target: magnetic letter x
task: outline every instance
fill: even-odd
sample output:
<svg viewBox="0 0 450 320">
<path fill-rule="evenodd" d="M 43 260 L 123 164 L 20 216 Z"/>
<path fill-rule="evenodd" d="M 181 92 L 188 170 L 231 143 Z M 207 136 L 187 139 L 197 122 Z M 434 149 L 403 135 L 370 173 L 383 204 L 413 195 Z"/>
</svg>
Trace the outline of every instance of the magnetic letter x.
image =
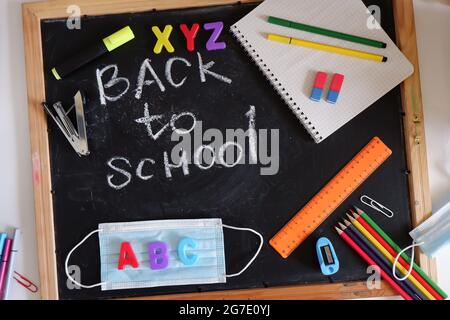
<svg viewBox="0 0 450 320">
<path fill-rule="evenodd" d="M 169 38 L 173 29 L 174 28 L 170 25 L 166 25 L 163 32 L 160 31 L 159 27 L 155 26 L 151 27 L 153 32 L 157 38 L 157 42 L 153 50 L 155 54 L 160 54 L 162 50 L 163 46 L 168 52 L 172 53 L 175 51 L 173 46 L 172 45 L 169 40 Z"/>
</svg>

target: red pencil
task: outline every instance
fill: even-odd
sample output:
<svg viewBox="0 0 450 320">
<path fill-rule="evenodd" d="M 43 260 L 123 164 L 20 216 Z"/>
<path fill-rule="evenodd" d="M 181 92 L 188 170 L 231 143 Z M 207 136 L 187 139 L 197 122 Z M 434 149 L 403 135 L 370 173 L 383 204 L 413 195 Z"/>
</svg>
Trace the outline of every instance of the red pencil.
<svg viewBox="0 0 450 320">
<path fill-rule="evenodd" d="M 350 210 L 355 217 L 356 220 L 385 248 L 393 257 L 397 257 L 397 252 L 375 231 L 361 216 Z M 444 300 L 429 284 L 425 279 L 416 272 L 413 267 L 411 274 L 418 282 L 420 282 L 425 289 L 438 300 Z M 399 261 L 402 266 L 407 270 L 409 270 L 410 266 L 400 255 Z"/>
<path fill-rule="evenodd" d="M 377 265 L 372 259 L 372 258 L 367 255 L 345 232 L 336 227 L 335 228 L 336 230 L 342 239 L 343 237 L 344 241 L 346 241 L 348 245 L 354 249 L 369 265 Z M 413 300 L 413 298 L 408 295 L 403 289 L 399 287 L 391 277 L 383 271 L 383 269 L 378 266 L 381 274 L 381 277 L 386 281 L 406 300 Z"/>
</svg>

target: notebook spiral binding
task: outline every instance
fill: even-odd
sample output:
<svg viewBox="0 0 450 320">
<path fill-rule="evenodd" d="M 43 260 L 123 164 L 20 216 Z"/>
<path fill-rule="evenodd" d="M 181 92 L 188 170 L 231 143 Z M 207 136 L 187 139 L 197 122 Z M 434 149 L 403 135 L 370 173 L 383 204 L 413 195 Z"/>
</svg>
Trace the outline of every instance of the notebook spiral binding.
<svg viewBox="0 0 450 320">
<path fill-rule="evenodd" d="M 233 37 L 237 39 L 240 44 L 245 50 L 249 56 L 255 63 L 259 68 L 266 78 L 289 107 L 294 114 L 300 121 L 307 131 L 318 144 L 323 138 L 302 110 L 293 99 L 286 90 L 282 84 L 279 80 L 271 71 L 269 67 L 265 64 L 263 60 L 252 46 L 245 37 L 240 31 L 236 25 L 230 26 L 230 32 L 232 33 Z"/>
</svg>

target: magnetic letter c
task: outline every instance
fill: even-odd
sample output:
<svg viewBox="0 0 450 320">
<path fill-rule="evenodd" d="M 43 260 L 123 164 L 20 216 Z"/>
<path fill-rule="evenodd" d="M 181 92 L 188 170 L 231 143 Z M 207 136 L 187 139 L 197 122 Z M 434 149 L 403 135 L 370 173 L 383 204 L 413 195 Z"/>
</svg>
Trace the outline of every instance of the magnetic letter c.
<svg viewBox="0 0 450 320">
<path fill-rule="evenodd" d="M 187 255 L 186 252 L 187 247 L 190 247 L 194 249 L 197 248 L 198 244 L 196 241 L 191 238 L 184 238 L 179 242 L 178 247 L 178 255 L 180 260 L 186 265 L 192 265 L 196 263 L 198 259 L 198 255 L 194 254 Z"/>
</svg>

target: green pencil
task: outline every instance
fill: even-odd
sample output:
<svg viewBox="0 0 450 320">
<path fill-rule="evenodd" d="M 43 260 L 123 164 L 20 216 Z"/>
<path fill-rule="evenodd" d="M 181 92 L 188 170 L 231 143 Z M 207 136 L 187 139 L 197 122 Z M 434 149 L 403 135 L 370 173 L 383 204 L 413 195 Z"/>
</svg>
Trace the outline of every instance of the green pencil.
<svg viewBox="0 0 450 320">
<path fill-rule="evenodd" d="M 362 44 L 369 46 L 380 48 L 386 48 L 387 44 L 383 42 L 366 38 L 348 34 L 335 31 L 318 27 L 300 23 L 275 17 L 269 15 L 268 22 L 274 24 L 286 27 L 300 30 L 308 32 L 322 35 L 334 38 L 345 40 L 351 42 Z"/>
<path fill-rule="evenodd" d="M 355 209 L 360 216 L 374 229 L 378 232 L 383 239 L 398 253 L 402 250 L 382 229 L 363 211 L 355 206 Z M 447 298 L 447 294 L 431 279 L 428 276 L 414 261 L 413 266 L 414 270 L 420 274 L 445 300 Z M 410 257 L 404 253 L 402 253 L 402 257 L 409 263 L 411 263 Z"/>
</svg>

